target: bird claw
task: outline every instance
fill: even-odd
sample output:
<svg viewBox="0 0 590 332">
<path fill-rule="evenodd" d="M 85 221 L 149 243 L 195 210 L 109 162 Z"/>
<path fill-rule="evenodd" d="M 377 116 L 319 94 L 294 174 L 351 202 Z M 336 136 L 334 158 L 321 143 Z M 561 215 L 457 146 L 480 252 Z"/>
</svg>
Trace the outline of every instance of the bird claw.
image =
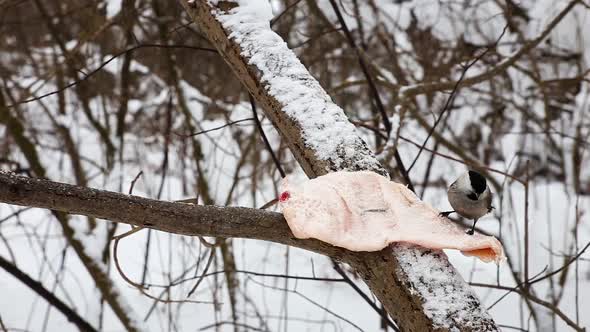
<svg viewBox="0 0 590 332">
<path fill-rule="evenodd" d="M 474 230 L 470 229 L 466 231 L 466 234 L 471 235 L 475 234 L 474 233 Z"/>
<path fill-rule="evenodd" d="M 447 219 L 449 215 L 455 211 L 448 211 L 446 212 L 440 212 L 439 215 L 441 217 L 447 217 Z"/>
</svg>

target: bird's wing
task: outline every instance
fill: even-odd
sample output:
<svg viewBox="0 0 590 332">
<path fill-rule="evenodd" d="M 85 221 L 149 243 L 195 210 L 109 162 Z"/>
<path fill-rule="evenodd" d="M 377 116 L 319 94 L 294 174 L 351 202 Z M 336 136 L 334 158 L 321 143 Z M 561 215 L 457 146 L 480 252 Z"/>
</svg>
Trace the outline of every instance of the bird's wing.
<svg viewBox="0 0 590 332">
<path fill-rule="evenodd" d="M 488 213 L 491 212 L 494 207 L 492 206 L 493 196 L 492 192 L 488 189 L 487 190 L 489 194 L 487 195 L 486 200 L 486 205 L 488 209 Z"/>
</svg>

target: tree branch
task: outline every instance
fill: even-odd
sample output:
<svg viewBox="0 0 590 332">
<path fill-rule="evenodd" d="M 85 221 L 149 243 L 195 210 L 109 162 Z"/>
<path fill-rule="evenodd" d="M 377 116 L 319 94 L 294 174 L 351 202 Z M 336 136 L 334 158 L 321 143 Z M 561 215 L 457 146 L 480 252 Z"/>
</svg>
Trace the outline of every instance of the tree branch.
<svg viewBox="0 0 590 332">
<path fill-rule="evenodd" d="M 333 257 L 342 257 L 346 251 L 315 240 L 301 240 L 294 238 L 282 214 L 258 209 L 237 207 L 222 207 L 209 205 L 205 206 L 163 201 L 78 186 L 41 179 L 19 176 L 10 172 L 0 171 L 0 202 L 16 205 L 50 209 L 71 214 L 88 216 L 178 234 L 192 236 L 233 237 L 264 240 L 297 247 Z M 70 222 L 82 222 L 74 219 Z"/>
<path fill-rule="evenodd" d="M 387 176 L 387 172 L 377 160 L 348 119 L 341 108 L 334 104 L 325 91 L 278 35 L 270 29 L 270 24 L 260 17 L 257 9 L 259 0 L 241 1 L 218 1 L 214 6 L 212 1 L 202 0 L 180 1 L 193 20 L 205 34 L 242 83 L 261 106 L 308 176 L 315 177 L 334 171 L 346 170 L 353 171 L 364 170 L 373 171 Z M 411 331 L 498 331 L 497 327 L 474 293 L 450 263 L 443 252 L 398 244 L 392 250 L 386 249 L 379 252 L 346 252 L 339 250 L 334 253 L 341 257 L 330 256 L 348 263 L 362 278 L 402 330 Z M 241 6 L 255 6 L 243 10 Z M 251 234 L 253 230 L 243 230 Z"/>
<path fill-rule="evenodd" d="M 0 267 L 22 282 L 42 297 L 64 315 L 71 322 L 77 326 L 80 331 L 92 332 L 97 330 L 67 305 L 48 290 L 39 282 L 33 279 L 12 263 L 6 260 L 4 257 L 0 256 Z"/>
</svg>

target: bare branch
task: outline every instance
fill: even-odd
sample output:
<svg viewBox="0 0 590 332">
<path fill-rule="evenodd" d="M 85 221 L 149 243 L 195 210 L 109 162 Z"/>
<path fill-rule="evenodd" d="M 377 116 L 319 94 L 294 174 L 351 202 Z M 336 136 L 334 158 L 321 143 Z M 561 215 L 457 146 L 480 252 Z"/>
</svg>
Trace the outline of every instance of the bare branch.
<svg viewBox="0 0 590 332">
<path fill-rule="evenodd" d="M 408 98 L 428 92 L 440 91 L 450 89 L 457 83 L 459 88 L 474 85 L 488 80 L 506 70 L 542 42 L 564 17 L 574 8 L 576 4 L 580 3 L 580 0 L 572 0 L 545 28 L 541 33 L 541 34 L 529 42 L 523 47 L 511 56 L 503 61 L 502 63 L 486 72 L 479 74 L 475 76 L 466 78 L 457 82 L 430 82 L 408 87 L 403 89 L 403 97 Z"/>
<path fill-rule="evenodd" d="M 91 331 L 98 331 L 71 308 L 58 298 L 50 291 L 45 288 L 41 283 L 33 279 L 12 263 L 6 260 L 4 257 L 0 256 L 0 267 L 12 275 L 30 288 L 42 297 L 64 315 L 71 322 L 78 327 L 81 331 Z"/>
<path fill-rule="evenodd" d="M 172 233 L 193 236 L 234 237 L 264 240 L 298 247 L 331 256 L 341 257 L 346 251 L 315 240 L 299 240 L 294 238 L 282 214 L 258 209 L 235 207 L 206 206 L 162 201 L 66 184 L 35 178 L 22 177 L 8 172 L 0 172 L 0 202 L 17 205 L 51 209 L 71 214 L 83 215 Z"/>
</svg>

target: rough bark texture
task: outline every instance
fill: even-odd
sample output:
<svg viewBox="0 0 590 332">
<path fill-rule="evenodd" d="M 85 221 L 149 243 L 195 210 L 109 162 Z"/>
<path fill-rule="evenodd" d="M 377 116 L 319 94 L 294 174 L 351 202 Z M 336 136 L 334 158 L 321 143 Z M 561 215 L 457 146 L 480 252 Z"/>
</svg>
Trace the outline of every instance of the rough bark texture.
<svg viewBox="0 0 590 332">
<path fill-rule="evenodd" d="M 499 330 L 473 292 L 449 263 L 445 255 L 441 252 L 397 245 L 393 250 L 370 253 L 347 253 L 339 258 L 351 266 L 364 280 L 402 330 L 407 331 L 494 331 Z M 283 111 L 287 105 L 281 103 L 271 92 L 270 86 L 262 79 L 264 69 L 253 65 L 252 55 L 257 53 L 255 42 L 248 43 L 248 35 L 239 42 L 229 37 L 232 32 L 225 29 L 218 18 L 238 6 L 237 2 L 219 1 L 216 7 L 206 0 L 197 0 L 189 2 L 182 0 L 183 5 L 193 20 L 206 35 L 242 83 L 260 104 L 279 132 L 308 176 L 313 177 L 341 169 L 356 170 L 370 170 L 386 175 L 384 168 L 378 164 L 359 163 L 357 158 L 350 158 L 336 167 L 330 158 L 324 159 L 318 157 L 319 153 L 305 144 L 305 138 L 302 130 L 303 126 Z M 276 69 L 279 76 L 282 68 L 280 56 L 269 57 L 265 68 Z M 359 142 L 352 147 L 361 155 L 372 154 L 359 137 Z M 428 267 L 429 271 L 417 269 L 417 266 Z M 431 306 L 434 299 L 439 306 Z M 428 273 L 439 274 L 434 277 Z"/>
<path fill-rule="evenodd" d="M 0 202 L 23 206 L 45 208 L 62 212 L 93 217 L 138 226 L 142 226 L 170 233 L 193 236 L 206 236 L 230 238 L 234 237 L 264 240 L 298 247 L 331 256 L 341 257 L 346 251 L 315 240 L 301 240 L 294 238 L 282 214 L 263 210 L 239 207 L 221 207 L 210 205 L 196 205 L 156 200 L 118 193 L 83 187 L 41 179 L 18 176 L 9 172 L 0 171 Z"/>
</svg>

